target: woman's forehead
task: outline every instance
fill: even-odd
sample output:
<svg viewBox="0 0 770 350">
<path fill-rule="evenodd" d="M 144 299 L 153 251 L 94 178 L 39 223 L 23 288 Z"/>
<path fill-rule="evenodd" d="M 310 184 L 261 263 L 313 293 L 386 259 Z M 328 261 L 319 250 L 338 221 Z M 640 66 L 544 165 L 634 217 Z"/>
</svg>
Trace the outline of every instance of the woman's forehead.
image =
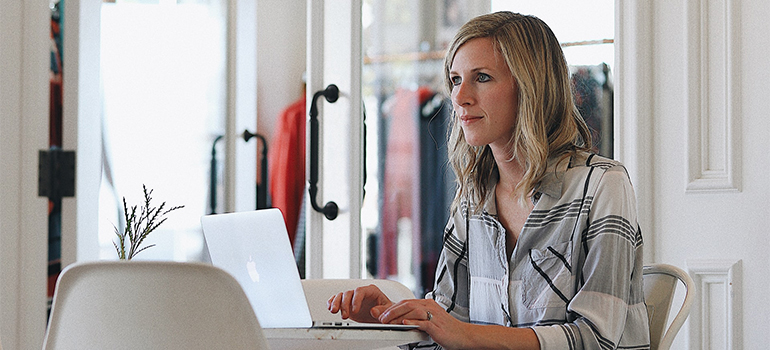
<svg viewBox="0 0 770 350">
<path fill-rule="evenodd" d="M 497 47 L 496 42 L 490 37 L 472 38 L 459 46 L 455 53 L 450 67 L 450 71 L 461 69 L 465 70 L 469 69 L 486 68 L 490 69 L 507 67 L 500 51 Z"/>
</svg>

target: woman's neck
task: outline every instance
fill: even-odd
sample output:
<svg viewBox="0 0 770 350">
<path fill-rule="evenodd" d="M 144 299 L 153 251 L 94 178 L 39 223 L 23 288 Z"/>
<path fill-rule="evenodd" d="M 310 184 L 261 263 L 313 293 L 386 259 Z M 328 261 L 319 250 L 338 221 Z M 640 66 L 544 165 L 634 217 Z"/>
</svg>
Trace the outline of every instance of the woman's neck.
<svg viewBox="0 0 770 350">
<path fill-rule="evenodd" d="M 499 180 L 497 186 L 502 186 L 505 190 L 509 190 L 512 192 L 522 179 L 524 176 L 525 170 L 525 166 L 521 159 L 524 159 L 522 152 L 517 152 L 517 156 L 514 158 L 511 156 L 511 152 L 501 152 L 492 148 L 492 152 L 499 172 Z"/>
</svg>

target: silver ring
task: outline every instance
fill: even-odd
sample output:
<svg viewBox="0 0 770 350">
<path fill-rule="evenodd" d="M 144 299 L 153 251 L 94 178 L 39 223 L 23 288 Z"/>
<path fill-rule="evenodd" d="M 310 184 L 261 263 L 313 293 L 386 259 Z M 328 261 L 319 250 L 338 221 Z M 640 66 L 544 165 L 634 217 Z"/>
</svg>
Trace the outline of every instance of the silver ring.
<svg viewBox="0 0 770 350">
<path fill-rule="evenodd" d="M 427 316 L 427 320 L 430 321 L 432 320 L 432 316 L 431 312 L 426 310 Z"/>
</svg>

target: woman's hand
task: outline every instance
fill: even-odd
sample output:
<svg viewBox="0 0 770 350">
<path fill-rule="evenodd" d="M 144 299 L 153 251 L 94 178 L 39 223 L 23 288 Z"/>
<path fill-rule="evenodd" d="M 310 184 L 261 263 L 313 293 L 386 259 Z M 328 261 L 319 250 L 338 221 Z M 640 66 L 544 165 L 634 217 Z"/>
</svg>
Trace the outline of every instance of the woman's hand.
<svg viewBox="0 0 770 350">
<path fill-rule="evenodd" d="M 474 345 L 471 329 L 474 325 L 459 321 L 444 310 L 442 306 L 431 299 L 409 299 L 387 306 L 375 306 L 372 310 L 372 315 L 376 316 L 381 323 L 392 323 L 417 325 L 419 329 L 429 334 L 433 340 L 446 349 L 459 349 L 468 348 Z"/>
<path fill-rule="evenodd" d="M 381 322 L 371 313 L 374 307 L 382 307 L 386 308 L 394 304 L 390 300 L 379 288 L 374 285 L 368 285 L 336 294 L 329 298 L 327 302 L 327 308 L 333 313 L 340 312 L 342 318 L 347 319 L 349 318 L 357 322 L 370 323 L 377 323 Z"/>
</svg>

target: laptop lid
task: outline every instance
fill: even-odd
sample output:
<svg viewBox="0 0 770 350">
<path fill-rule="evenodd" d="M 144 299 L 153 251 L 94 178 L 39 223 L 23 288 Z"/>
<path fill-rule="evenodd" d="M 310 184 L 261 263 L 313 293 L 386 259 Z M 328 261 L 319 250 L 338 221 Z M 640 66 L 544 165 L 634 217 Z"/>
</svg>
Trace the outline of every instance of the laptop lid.
<svg viewBox="0 0 770 350">
<path fill-rule="evenodd" d="M 277 208 L 204 216 L 200 219 L 212 264 L 230 273 L 239 282 L 252 305 L 260 324 L 264 328 L 308 328 L 313 324 L 293 254 L 282 214 Z"/>
</svg>

